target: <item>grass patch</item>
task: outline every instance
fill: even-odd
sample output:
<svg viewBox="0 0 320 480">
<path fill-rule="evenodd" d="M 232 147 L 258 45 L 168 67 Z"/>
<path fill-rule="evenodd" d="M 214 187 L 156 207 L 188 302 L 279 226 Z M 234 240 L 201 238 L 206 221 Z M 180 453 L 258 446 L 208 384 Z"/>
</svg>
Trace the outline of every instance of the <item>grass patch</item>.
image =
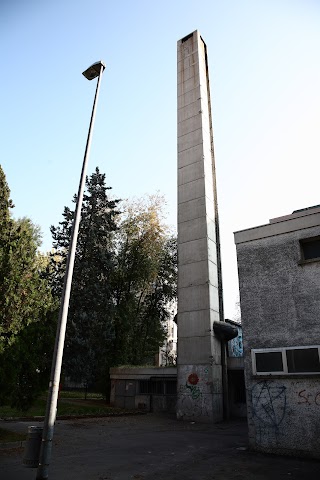
<svg viewBox="0 0 320 480">
<path fill-rule="evenodd" d="M 25 411 L 22 411 L 16 408 L 13 408 L 9 406 L 0 406 L 0 417 L 3 418 L 13 417 L 32 416 L 39 416 L 44 415 L 46 405 L 46 401 L 44 398 L 41 398 L 37 399 L 32 407 Z"/>
<path fill-rule="evenodd" d="M 92 399 L 101 400 L 105 397 L 100 393 L 96 393 L 88 392 L 87 393 L 86 395 L 84 390 L 80 390 L 76 391 L 72 391 L 60 391 L 59 396 L 59 398 L 78 399 L 88 399 Z"/>
<path fill-rule="evenodd" d="M 58 402 L 58 416 L 69 415 L 104 415 L 124 413 L 128 413 L 129 410 L 113 407 L 106 404 L 104 400 L 91 398 L 86 400 L 74 398 L 65 398 L 61 397 Z M 46 397 L 42 397 L 37 399 L 33 406 L 25 412 L 7 406 L 0 406 L 0 418 L 44 416 L 46 407 Z"/>
<path fill-rule="evenodd" d="M 23 434 L 14 432 L 1 428 L 0 429 L 0 443 L 6 443 L 18 441 L 22 441 L 26 440 L 26 434 Z"/>
</svg>

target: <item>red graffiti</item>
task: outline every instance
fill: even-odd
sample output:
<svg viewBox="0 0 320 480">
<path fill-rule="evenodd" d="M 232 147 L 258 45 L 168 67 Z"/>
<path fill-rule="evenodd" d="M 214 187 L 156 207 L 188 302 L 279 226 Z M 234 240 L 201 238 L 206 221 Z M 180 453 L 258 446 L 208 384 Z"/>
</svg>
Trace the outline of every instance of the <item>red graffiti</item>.
<svg viewBox="0 0 320 480">
<path fill-rule="evenodd" d="M 298 396 L 300 400 L 299 399 L 298 404 L 303 404 L 310 405 L 314 404 L 318 406 L 320 406 L 320 392 L 317 392 L 314 396 L 314 394 L 309 393 L 308 394 L 306 389 L 305 389 L 298 392 Z"/>
<path fill-rule="evenodd" d="M 298 393 L 299 398 L 300 398 L 304 401 L 299 401 L 298 404 L 306 404 L 311 405 L 310 401 L 309 400 L 310 394 L 306 394 L 306 389 L 302 390 Z"/>
<path fill-rule="evenodd" d="M 188 381 L 191 385 L 195 385 L 199 382 L 199 378 L 197 374 L 193 373 L 188 376 Z"/>
</svg>

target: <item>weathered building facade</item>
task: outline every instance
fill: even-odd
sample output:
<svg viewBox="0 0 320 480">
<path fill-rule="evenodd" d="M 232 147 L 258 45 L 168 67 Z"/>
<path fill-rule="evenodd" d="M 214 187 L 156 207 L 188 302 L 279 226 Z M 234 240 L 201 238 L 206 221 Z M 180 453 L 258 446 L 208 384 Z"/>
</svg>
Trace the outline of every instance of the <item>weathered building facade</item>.
<svg viewBox="0 0 320 480">
<path fill-rule="evenodd" d="M 280 454 L 302 455 L 319 458 L 320 454 L 320 207 L 314 207 L 299 211 L 287 216 L 270 220 L 269 224 L 234 233 L 237 251 L 242 325 L 243 329 L 245 374 L 247 395 L 249 438 L 250 446 L 258 450 Z"/>
<path fill-rule="evenodd" d="M 177 368 L 173 366 L 167 367 L 159 366 L 157 362 L 155 366 L 117 367 L 110 368 L 111 389 L 110 402 L 113 406 L 123 408 L 135 409 L 149 412 L 175 412 L 177 404 Z M 226 319 L 226 325 L 232 325 L 238 330 L 238 336 L 227 343 L 228 393 L 228 409 L 231 417 L 242 417 L 246 416 L 246 399 L 244 386 L 243 369 L 242 329 L 240 324 Z"/>
</svg>

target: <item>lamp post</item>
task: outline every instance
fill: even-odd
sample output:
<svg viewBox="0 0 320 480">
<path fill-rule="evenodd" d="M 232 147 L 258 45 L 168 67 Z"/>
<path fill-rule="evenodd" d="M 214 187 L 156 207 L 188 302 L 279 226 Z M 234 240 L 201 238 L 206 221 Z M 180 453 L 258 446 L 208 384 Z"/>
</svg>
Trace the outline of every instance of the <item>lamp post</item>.
<svg viewBox="0 0 320 480">
<path fill-rule="evenodd" d="M 56 416 L 57 402 L 63 353 L 68 312 L 69 302 L 77 241 L 85 183 L 87 162 L 90 150 L 92 133 L 95 117 L 96 108 L 102 75 L 105 68 L 105 64 L 99 60 L 82 73 L 89 81 L 97 77 L 98 78 L 90 123 L 82 168 L 77 198 L 75 214 L 72 229 L 63 288 L 54 350 L 51 370 L 46 411 L 43 428 L 43 432 L 36 480 L 44 480 L 48 478 L 48 472 L 51 456 L 54 427 Z"/>
</svg>

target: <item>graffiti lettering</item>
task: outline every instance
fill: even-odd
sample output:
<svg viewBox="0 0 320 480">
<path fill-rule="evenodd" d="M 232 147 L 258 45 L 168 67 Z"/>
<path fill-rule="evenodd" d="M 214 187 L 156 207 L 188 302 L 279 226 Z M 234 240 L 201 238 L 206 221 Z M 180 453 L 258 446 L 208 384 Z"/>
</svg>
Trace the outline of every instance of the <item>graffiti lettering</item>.
<svg viewBox="0 0 320 480">
<path fill-rule="evenodd" d="M 309 402 L 309 397 L 311 397 L 311 395 L 310 394 L 306 394 L 306 389 L 302 390 L 298 393 L 299 398 L 303 399 L 301 400 L 299 400 L 298 404 L 306 404 L 311 405 L 310 400 Z"/>
<path fill-rule="evenodd" d="M 308 393 L 306 389 L 304 389 L 300 391 L 299 390 L 298 395 L 299 400 L 298 403 L 300 405 L 311 405 L 316 404 L 314 405 L 320 406 L 320 392 L 315 393 L 317 394 L 309 393 Z"/>
</svg>

